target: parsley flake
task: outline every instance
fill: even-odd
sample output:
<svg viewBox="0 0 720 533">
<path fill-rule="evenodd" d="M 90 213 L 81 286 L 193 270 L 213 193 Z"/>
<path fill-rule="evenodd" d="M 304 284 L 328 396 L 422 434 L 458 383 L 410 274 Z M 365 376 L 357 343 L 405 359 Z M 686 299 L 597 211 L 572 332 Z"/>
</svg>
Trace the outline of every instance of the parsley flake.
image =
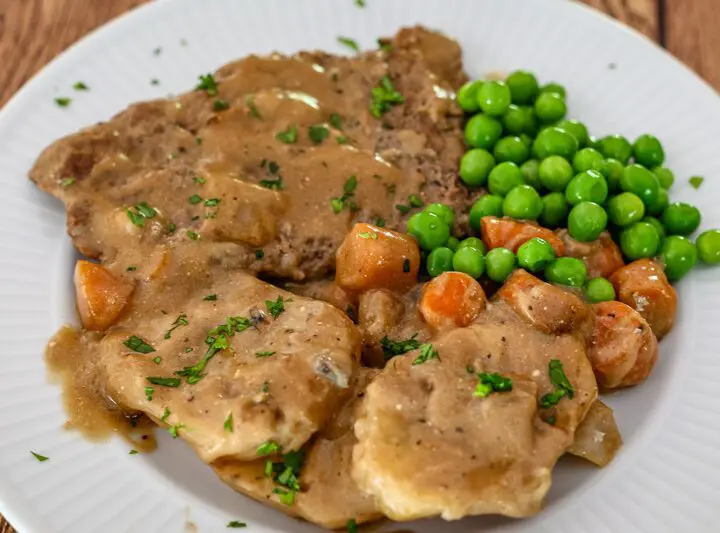
<svg viewBox="0 0 720 533">
<path fill-rule="evenodd" d="M 268 311 L 275 320 L 285 311 L 283 296 L 278 296 L 275 301 L 267 300 L 264 302 L 266 306 Z"/>
<path fill-rule="evenodd" d="M 213 110 L 216 111 L 220 111 L 227 110 L 230 106 L 229 102 L 227 100 L 221 99 L 216 99 L 213 103 Z"/>
<path fill-rule="evenodd" d="M 385 358 L 385 360 L 388 360 L 395 356 L 404 354 L 420 347 L 422 345 L 416 339 L 418 333 L 414 333 L 409 339 L 397 341 L 393 341 L 386 336 L 384 336 L 380 343 L 382 347 Z"/>
<path fill-rule="evenodd" d="M 423 207 L 424 203 L 420 198 L 418 195 L 413 194 L 408 196 L 408 202 L 411 207 L 420 208 L 418 207 Z"/>
<path fill-rule="evenodd" d="M 200 81 L 194 90 L 204 90 L 208 96 L 214 96 L 218 94 L 217 83 L 212 74 L 206 74 L 198 77 Z"/>
<path fill-rule="evenodd" d="M 225 431 L 232 433 L 233 431 L 233 416 L 232 412 L 230 412 L 223 425 Z"/>
<path fill-rule="evenodd" d="M 374 225 L 382 228 L 385 227 L 386 223 L 385 219 L 381 217 L 375 218 Z"/>
<path fill-rule="evenodd" d="M 328 137 L 330 132 L 328 128 L 322 125 L 317 126 L 313 125 L 308 127 L 308 135 L 311 140 L 314 144 L 320 144 Z"/>
<path fill-rule="evenodd" d="M 204 200 L 198 195 L 196 194 L 191 195 L 188 200 L 191 205 L 196 205 Z"/>
<path fill-rule="evenodd" d="M 181 313 L 177 318 L 171 325 L 170 329 L 165 333 L 164 337 L 166 340 L 171 338 L 172 332 L 179 327 L 188 325 L 187 315 L 185 313 Z"/>
<path fill-rule="evenodd" d="M 54 99 L 55 103 L 60 107 L 64 108 L 69 106 L 72 100 L 70 98 L 64 97 L 58 97 Z"/>
<path fill-rule="evenodd" d="M 493 392 L 506 392 L 512 390 L 512 380 L 497 373 L 482 372 L 478 375 L 479 381 L 473 394 L 477 397 L 486 397 Z"/>
<path fill-rule="evenodd" d="M 208 295 L 203 298 L 203 301 L 217 301 L 217 295 L 213 293 Z"/>
<path fill-rule="evenodd" d="M 221 200 L 217 198 L 209 198 L 204 201 L 204 205 L 208 207 L 212 207 L 217 206 L 220 202 Z"/>
<path fill-rule="evenodd" d="M 380 81 L 379 86 L 372 89 L 371 96 L 371 102 L 369 108 L 371 115 L 376 118 L 380 118 L 385 113 L 391 109 L 391 107 L 404 103 L 405 99 L 394 87 L 390 79 L 386 74 Z"/>
<path fill-rule="evenodd" d="M 358 529 L 357 524 L 355 519 L 349 519 L 346 526 L 347 533 L 357 533 Z"/>
<path fill-rule="evenodd" d="M 191 230 L 187 230 L 186 233 L 187 236 L 192 240 L 198 240 L 200 236 L 199 235 L 199 234 Z"/>
<path fill-rule="evenodd" d="M 130 455 L 134 455 L 140 453 L 136 450 L 134 449 L 130 449 L 132 450 L 129 450 L 128 454 Z"/>
<path fill-rule="evenodd" d="M 704 181 L 704 178 L 699 176 L 694 176 L 690 178 L 689 177 L 689 182 L 692 187 L 696 189 L 697 189 L 701 186 Z"/>
<path fill-rule="evenodd" d="M 347 47 L 355 52 L 360 52 L 360 48 L 357 42 L 353 39 L 346 37 L 342 36 L 338 36 L 337 41 L 341 44 Z"/>
<path fill-rule="evenodd" d="M 409 206 L 401 204 L 396 204 L 395 207 L 401 214 L 405 214 L 409 213 L 411 209 Z"/>
<path fill-rule="evenodd" d="M 149 401 L 153 401 L 154 389 L 153 387 L 145 387 L 144 390 L 146 396 L 146 400 Z"/>
<path fill-rule="evenodd" d="M 156 356 L 153 360 L 154 363 L 156 364 L 160 364 L 162 360 L 160 356 Z"/>
<path fill-rule="evenodd" d="M 168 429 L 168 431 L 171 435 L 173 439 L 175 439 L 179 437 L 179 430 L 186 427 L 185 426 L 184 424 L 180 423 L 181 424 L 171 425 Z"/>
<path fill-rule="evenodd" d="M 206 179 L 200 176 L 193 176 L 193 180 L 196 184 L 201 185 L 205 184 L 207 181 Z"/>
<path fill-rule="evenodd" d="M 338 198 L 333 198 L 330 203 L 334 213 L 338 214 L 343 211 L 346 206 L 348 206 L 352 209 L 355 204 L 349 201 L 354 197 L 358 182 L 356 175 L 351 175 L 344 184 L 343 189 L 343 195 Z"/>
<path fill-rule="evenodd" d="M 256 456 L 265 456 L 275 454 L 280 452 L 281 448 L 279 444 L 272 440 L 269 440 L 259 446 L 256 452 Z"/>
<path fill-rule="evenodd" d="M 146 219 L 150 219 L 155 217 L 157 213 L 156 210 L 145 202 L 141 202 L 134 206 L 126 209 L 127 214 L 131 222 L 138 227 L 144 227 L 145 221 Z"/>
<path fill-rule="evenodd" d="M 274 351 L 258 351 L 260 352 L 255 352 L 256 357 L 261 358 L 273 356 L 276 352 Z"/>
<path fill-rule="evenodd" d="M 246 99 L 245 104 L 248 109 L 250 116 L 260 119 L 263 118 L 257 107 L 252 96 L 248 96 Z"/>
<path fill-rule="evenodd" d="M 411 263 L 409 258 L 405 258 L 403 262 L 403 273 L 409 273 L 411 270 Z"/>
<path fill-rule="evenodd" d="M 342 130 L 342 123 L 343 119 L 341 115 L 335 112 L 332 112 L 329 118 L 329 122 L 335 129 Z"/>
<path fill-rule="evenodd" d="M 378 233 L 373 231 L 368 231 L 370 232 L 363 232 L 358 234 L 358 237 L 363 239 L 378 240 Z"/>
<path fill-rule="evenodd" d="M 366 7 L 366 3 L 365 0 L 355 0 L 355 5 L 358 7 L 362 8 Z M 354 523 L 354 520 L 353 521 Z"/>
<path fill-rule="evenodd" d="M 146 354 L 156 351 L 151 345 L 147 343 L 141 338 L 137 336 L 133 335 L 124 341 L 123 344 L 129 349 L 135 352 Z"/>
<path fill-rule="evenodd" d="M 260 249 L 259 249 L 255 251 L 255 256 L 256 260 L 260 260 L 264 258 L 264 251 Z"/>
<path fill-rule="evenodd" d="M 126 267 L 126 271 L 131 272 L 135 271 L 137 270 L 137 266 L 131 266 L 133 265 Z"/>
<path fill-rule="evenodd" d="M 284 183 L 282 177 L 279 177 L 275 179 L 265 179 L 260 181 L 259 184 L 261 186 L 271 190 L 276 190 L 276 191 L 284 189 Z"/>
<path fill-rule="evenodd" d="M 276 133 L 275 138 L 280 141 L 286 144 L 292 144 L 296 142 L 297 138 L 297 130 L 296 126 L 292 125 L 287 130 Z"/>
<path fill-rule="evenodd" d="M 74 84 L 73 85 L 73 89 L 77 91 L 88 91 L 89 87 L 83 82 L 79 81 Z"/>
<path fill-rule="evenodd" d="M 419 355 L 413 360 L 412 365 L 417 365 L 425 363 L 433 359 L 441 360 L 439 354 L 435 349 L 432 344 L 427 343 L 420 346 L 419 351 Z"/>
<path fill-rule="evenodd" d="M 77 181 L 74 177 L 70 177 L 68 178 L 64 178 L 60 180 L 60 186 L 64 188 L 68 187 L 72 185 Z"/>
<path fill-rule="evenodd" d="M 156 385 L 168 387 L 173 388 L 178 388 L 181 382 L 180 378 L 162 377 L 146 377 L 146 380 L 150 383 Z"/>
<path fill-rule="evenodd" d="M 163 414 L 160 420 L 163 422 L 164 422 L 167 420 L 171 413 L 169 409 L 170 408 L 165 407 Z"/>
<path fill-rule="evenodd" d="M 229 521 L 226 527 L 229 528 L 243 528 L 248 527 L 246 523 L 234 520 L 234 521 Z"/>
<path fill-rule="evenodd" d="M 155 78 L 154 78 L 150 80 L 150 84 L 154 86 L 156 86 L 160 84 L 160 83 L 159 79 Z"/>
<path fill-rule="evenodd" d="M 50 459 L 48 458 L 50 457 L 44 456 L 33 451 L 29 452 L 40 462 L 44 462 Z"/>
<path fill-rule="evenodd" d="M 277 494 L 281 502 L 282 503 L 287 506 L 291 506 L 295 500 L 295 496 L 296 492 L 294 491 L 278 488 L 272 490 L 272 494 Z"/>
<path fill-rule="evenodd" d="M 555 391 L 545 394 L 540 400 L 540 405 L 545 408 L 550 407 L 559 403 L 561 399 L 567 395 L 571 400 L 574 396 L 574 389 L 564 372 L 563 363 L 557 359 L 552 359 L 549 363 L 549 373 L 550 381 L 555 388 Z"/>
</svg>

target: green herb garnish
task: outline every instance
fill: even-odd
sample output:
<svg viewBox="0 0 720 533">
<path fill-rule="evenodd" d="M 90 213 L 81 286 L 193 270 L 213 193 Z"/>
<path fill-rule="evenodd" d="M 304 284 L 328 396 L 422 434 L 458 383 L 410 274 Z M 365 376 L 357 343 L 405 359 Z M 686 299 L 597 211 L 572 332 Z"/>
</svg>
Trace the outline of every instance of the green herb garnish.
<svg viewBox="0 0 720 533">
<path fill-rule="evenodd" d="M 130 208 L 125 209 L 131 222 L 138 227 L 144 227 L 145 221 L 146 219 L 150 219 L 155 217 L 157 213 L 156 210 L 145 202 L 142 202 Z"/>
<path fill-rule="evenodd" d="M 308 135 L 311 140 L 314 144 L 320 144 L 328 137 L 330 132 L 328 128 L 322 125 L 316 126 L 308 126 Z"/>
<path fill-rule="evenodd" d="M 555 389 L 554 391 L 544 395 L 540 400 L 540 406 L 546 408 L 557 404 L 566 394 L 571 400 L 574 396 L 574 389 L 564 372 L 562 361 L 556 359 L 552 359 L 549 364 L 549 374 L 550 380 Z"/>
<path fill-rule="evenodd" d="M 425 363 L 433 359 L 441 360 L 439 354 L 435 349 L 432 344 L 427 343 L 420 346 L 419 351 L 419 355 L 413 360 L 412 365 L 417 365 Z"/>
<path fill-rule="evenodd" d="M 332 112 L 329 118 L 329 122 L 335 129 L 342 130 L 342 123 L 343 119 L 342 116 L 335 112 Z"/>
<path fill-rule="evenodd" d="M 254 99 L 251 95 L 246 98 L 245 104 L 249 111 L 250 116 L 260 119 L 263 118 L 259 111 L 255 104 Z"/>
<path fill-rule="evenodd" d="M 156 364 L 160 364 L 162 360 L 160 356 L 156 356 L 153 360 L 154 363 Z"/>
<path fill-rule="evenodd" d="M 378 233 L 373 231 L 368 231 L 370 232 L 363 232 L 358 234 L 358 237 L 365 239 L 378 240 Z"/>
<path fill-rule="evenodd" d="M 229 528 L 243 528 L 248 527 L 246 523 L 234 520 L 234 521 L 229 521 L 226 527 Z"/>
<path fill-rule="evenodd" d="M 73 89 L 77 91 L 85 91 L 89 90 L 89 88 L 84 82 L 80 81 L 79 81 L 74 84 L 73 85 Z"/>
<path fill-rule="evenodd" d="M 149 401 L 153 401 L 154 389 L 153 387 L 145 387 L 144 390 L 146 396 L 146 400 Z"/>
<path fill-rule="evenodd" d="M 155 78 L 154 78 L 150 80 L 150 84 L 154 86 L 156 86 L 160 84 L 160 83 L 159 79 Z"/>
<path fill-rule="evenodd" d="M 404 354 L 420 347 L 422 345 L 416 339 L 418 333 L 414 333 L 409 339 L 397 341 L 393 341 L 386 336 L 384 336 L 380 343 L 382 347 L 385 358 L 385 360 L 388 360 L 395 356 Z"/>
<path fill-rule="evenodd" d="M 201 185 L 205 184 L 207 180 L 205 178 L 198 176 L 193 176 L 193 180 L 196 184 Z"/>
<path fill-rule="evenodd" d="M 199 76 L 200 81 L 194 90 L 204 90 L 210 96 L 214 96 L 218 93 L 216 80 L 212 74 L 208 74 Z"/>
<path fill-rule="evenodd" d="M 221 200 L 217 198 L 209 198 L 211 199 L 206 199 L 203 204 L 207 207 L 212 207 L 217 206 L 220 202 Z"/>
<path fill-rule="evenodd" d="M 228 101 L 223 99 L 216 99 L 213 103 L 213 110 L 216 111 L 220 111 L 227 110 L 230 106 Z"/>
<path fill-rule="evenodd" d="M 275 320 L 285 311 L 283 296 L 278 296 L 275 301 L 267 300 L 264 302 L 266 306 L 268 311 Z"/>
<path fill-rule="evenodd" d="M 403 273 L 409 273 L 411 270 L 411 263 L 409 258 L 405 258 L 403 262 Z"/>
<path fill-rule="evenodd" d="M 48 458 L 50 457 L 44 456 L 33 451 L 29 452 L 40 462 L 44 462 L 50 459 Z"/>
<path fill-rule="evenodd" d="M 347 206 L 353 207 L 349 201 L 353 197 L 354 197 L 358 182 L 356 175 L 351 175 L 344 184 L 343 189 L 343 195 L 338 198 L 333 198 L 331 201 L 331 206 L 335 214 L 339 214 Z"/>
<path fill-rule="evenodd" d="M 56 104 L 57 105 L 64 108 L 69 106 L 72 100 L 70 98 L 64 97 L 58 97 L 54 99 L 54 100 Z"/>
<path fill-rule="evenodd" d="M 493 392 L 506 392 L 512 390 L 512 380 L 497 373 L 491 373 L 483 372 L 478 375 L 479 381 L 473 394 L 477 397 L 486 397 Z"/>
<path fill-rule="evenodd" d="M 203 301 L 217 301 L 217 299 L 218 299 L 216 294 L 209 294 L 203 298 Z"/>
<path fill-rule="evenodd" d="M 259 249 L 255 251 L 255 256 L 256 260 L 260 260 L 264 258 L 264 251 L 260 249 Z"/>
<path fill-rule="evenodd" d="M 185 425 L 181 423 L 173 425 L 171 425 L 168 429 L 168 431 L 171 435 L 173 439 L 174 439 L 178 438 L 180 429 L 185 428 Z"/>
<path fill-rule="evenodd" d="M 408 203 L 409 203 L 411 207 L 420 208 L 418 207 L 423 207 L 424 203 L 420 198 L 418 195 L 413 194 L 408 196 Z"/>
<path fill-rule="evenodd" d="M 73 176 L 68 178 L 64 178 L 60 180 L 60 186 L 64 188 L 66 188 L 72 185 L 76 182 L 76 180 Z"/>
<path fill-rule="evenodd" d="M 169 409 L 170 408 L 165 407 L 164 412 L 160 420 L 163 422 L 164 422 L 167 420 L 171 413 Z"/>
<path fill-rule="evenodd" d="M 225 431 L 233 433 L 233 416 L 232 412 L 230 412 L 225 421 L 223 426 Z"/>
<path fill-rule="evenodd" d="M 135 352 L 146 354 L 156 351 L 151 345 L 147 343 L 141 338 L 137 336 L 133 335 L 124 341 L 123 344 L 129 349 Z"/>
<path fill-rule="evenodd" d="M 279 177 L 275 179 L 266 179 L 259 181 L 259 185 L 268 189 L 278 191 L 284 189 L 284 183 L 282 177 Z"/>
<path fill-rule="evenodd" d="M 192 240 L 198 240 L 200 236 L 199 235 L 199 234 L 191 230 L 187 230 L 186 233 L 187 236 Z"/>
<path fill-rule="evenodd" d="M 191 205 L 196 205 L 204 200 L 198 195 L 196 194 L 191 195 L 188 200 Z"/>
<path fill-rule="evenodd" d="M 275 137 L 277 140 L 287 144 L 292 144 L 296 142 L 297 138 L 297 128 L 293 125 L 288 128 L 287 130 L 276 133 Z"/>
<path fill-rule="evenodd" d="M 154 385 L 165 386 L 165 387 L 176 388 L 180 386 L 181 380 L 178 378 L 156 377 L 146 377 L 146 380 L 150 383 Z"/>
<path fill-rule="evenodd" d="M 704 181 L 704 178 L 699 176 L 694 176 L 690 178 L 689 177 L 689 182 L 692 187 L 696 189 L 697 189 L 701 186 Z"/>
<path fill-rule="evenodd" d="M 169 340 L 173 331 L 179 327 L 188 325 L 187 315 L 184 313 L 178 316 L 176 320 L 172 323 L 170 329 L 165 333 L 164 338 Z"/>
<path fill-rule="evenodd" d="M 128 453 L 129 455 L 133 455 L 138 454 L 138 451 L 134 449 L 130 449 Z"/>
<path fill-rule="evenodd" d="M 400 213 L 405 214 L 409 213 L 411 209 L 409 206 L 401 204 L 396 204 L 395 207 Z"/>
<path fill-rule="evenodd" d="M 349 519 L 346 526 L 347 533 L 357 533 L 358 529 L 357 524 L 355 519 Z"/>
<path fill-rule="evenodd" d="M 277 352 L 273 351 L 258 351 L 260 352 L 255 352 L 256 357 L 261 358 L 265 357 L 269 357 L 275 354 Z"/>
<path fill-rule="evenodd" d="M 131 272 L 135 271 L 137 270 L 137 266 L 131 266 L 133 265 L 126 267 L 126 271 Z"/>
<path fill-rule="evenodd" d="M 260 457 L 275 454 L 280 452 L 281 448 L 274 440 L 269 440 L 259 446 L 255 454 Z"/>
<path fill-rule="evenodd" d="M 357 42 L 353 39 L 346 37 L 342 36 L 338 36 L 337 39 L 338 42 L 356 52 L 360 52 L 360 48 Z"/>
<path fill-rule="evenodd" d="M 394 87 L 389 77 L 386 74 L 380 81 L 379 86 L 372 89 L 371 98 L 371 102 L 369 108 L 371 115 L 376 118 L 380 118 L 385 113 L 392 107 L 404 103 L 405 99 Z"/>
<path fill-rule="evenodd" d="M 385 227 L 386 222 L 384 218 L 380 217 L 379 217 L 375 219 L 374 224 L 375 226 L 380 227 Z"/>
</svg>

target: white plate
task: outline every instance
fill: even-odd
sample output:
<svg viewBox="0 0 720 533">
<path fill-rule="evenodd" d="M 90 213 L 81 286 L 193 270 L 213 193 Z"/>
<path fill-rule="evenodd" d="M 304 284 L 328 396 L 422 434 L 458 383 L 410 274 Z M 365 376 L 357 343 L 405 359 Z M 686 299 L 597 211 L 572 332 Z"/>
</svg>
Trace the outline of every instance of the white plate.
<svg viewBox="0 0 720 533">
<path fill-rule="evenodd" d="M 158 454 L 128 456 L 128 446 L 119 440 L 101 444 L 89 444 L 76 433 L 65 431 L 59 389 L 47 382 L 42 355 L 47 338 L 64 322 L 74 321 L 71 278 L 74 253 L 65 231 L 62 205 L 34 189 L 25 175 L 42 148 L 58 137 L 112 115 L 131 102 L 183 91 L 193 86 L 197 76 L 245 54 L 320 49 L 344 53 L 335 36 L 347 35 L 372 48 L 377 36 L 393 34 L 400 26 L 421 23 L 456 37 L 464 48 L 466 69 L 473 75 L 528 67 L 544 81 L 556 80 L 568 87 L 570 114 L 583 120 L 595 135 L 619 132 L 631 137 L 652 131 L 664 141 L 670 164 L 678 178 L 672 197 L 698 204 L 705 216 L 703 228 L 720 226 L 720 103 L 716 94 L 692 73 L 646 39 L 581 6 L 551 0 L 367 0 L 368 7 L 360 10 L 352 0 L 179 0 L 153 3 L 121 18 L 81 41 L 25 86 L 0 114 L 0 184 L 4 199 L 0 219 L 0 510 L 22 533 L 87 532 L 183 532 L 196 525 L 199 532 L 224 531 L 228 520 L 245 520 L 249 532 L 316 530 L 242 497 L 220 483 L 183 443 L 163 438 Z M 610 396 L 626 443 L 621 455 L 605 470 L 561 464 L 546 509 L 534 520 L 475 519 L 447 525 L 438 521 L 385 527 L 419 532 L 523 531 L 559 533 L 717 531 L 720 505 L 720 271 L 698 269 L 680 284 L 679 320 L 672 334 L 662 342 L 660 362 L 645 385 Z M 707 178 L 699 192 L 688 186 L 687 178 L 695 173 Z M 55 96 L 72 96 L 72 105 L 64 110 L 52 103 Z M 79 79 L 90 85 L 90 92 L 75 93 L 70 86 Z M 51 458 L 40 464 L 30 454 L 31 449 Z"/>
</svg>

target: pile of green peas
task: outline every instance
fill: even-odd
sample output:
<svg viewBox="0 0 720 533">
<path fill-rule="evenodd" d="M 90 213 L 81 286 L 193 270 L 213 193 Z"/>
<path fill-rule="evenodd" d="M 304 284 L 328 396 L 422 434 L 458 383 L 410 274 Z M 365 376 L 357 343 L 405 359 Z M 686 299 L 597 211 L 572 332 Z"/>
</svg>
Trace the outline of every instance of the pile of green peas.
<svg viewBox="0 0 720 533">
<path fill-rule="evenodd" d="M 605 229 L 610 231 L 628 261 L 656 257 L 660 258 L 670 281 L 681 279 L 699 260 L 712 264 L 720 263 L 720 230 L 710 230 L 701 234 L 694 243 L 688 238 L 701 224 L 700 210 L 690 204 L 670 201 L 668 191 L 674 183 L 674 173 L 665 166 L 665 150 L 657 138 L 648 134 L 641 135 L 632 143 L 622 135 L 609 135 L 599 139 L 592 138 L 583 122 L 567 119 L 566 90 L 556 82 L 540 86 L 535 75 L 526 71 L 515 71 L 503 81 L 471 81 L 457 92 L 457 102 L 468 116 L 465 129 L 465 140 L 469 148 L 460 161 L 460 179 L 469 187 L 485 188 L 490 192 L 479 197 L 472 207 L 469 218 L 471 228 L 479 233 L 481 218 L 488 215 L 535 221 L 548 228 L 566 227 L 571 237 L 582 242 L 595 241 Z M 504 264 L 510 264 L 509 255 L 492 250 L 486 260 L 493 254 L 493 262 L 505 255 Z M 447 259 L 453 248 L 441 245 L 449 250 L 433 255 L 433 262 L 441 255 Z M 475 260 L 475 271 L 483 270 L 480 261 Z M 593 283 L 596 290 L 605 284 Z M 484 253 L 482 247 L 470 247 Z"/>
</svg>

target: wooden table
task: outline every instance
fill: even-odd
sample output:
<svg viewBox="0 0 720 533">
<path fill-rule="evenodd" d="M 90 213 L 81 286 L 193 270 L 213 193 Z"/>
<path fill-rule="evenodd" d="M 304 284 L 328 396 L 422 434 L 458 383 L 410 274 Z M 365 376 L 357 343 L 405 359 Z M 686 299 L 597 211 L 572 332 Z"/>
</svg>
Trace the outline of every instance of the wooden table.
<svg viewBox="0 0 720 533">
<path fill-rule="evenodd" d="M 0 0 L 0 64 L 4 70 L 0 82 L 0 106 L 26 82 L 31 76 L 56 55 L 89 31 L 118 15 L 150 0 Z M 720 24 L 720 0 L 581 0 L 585 3 L 635 28 L 664 47 L 696 71 L 716 88 L 720 89 Z M 0 533 L 14 533 L 14 529 L 0 516 Z"/>
</svg>

